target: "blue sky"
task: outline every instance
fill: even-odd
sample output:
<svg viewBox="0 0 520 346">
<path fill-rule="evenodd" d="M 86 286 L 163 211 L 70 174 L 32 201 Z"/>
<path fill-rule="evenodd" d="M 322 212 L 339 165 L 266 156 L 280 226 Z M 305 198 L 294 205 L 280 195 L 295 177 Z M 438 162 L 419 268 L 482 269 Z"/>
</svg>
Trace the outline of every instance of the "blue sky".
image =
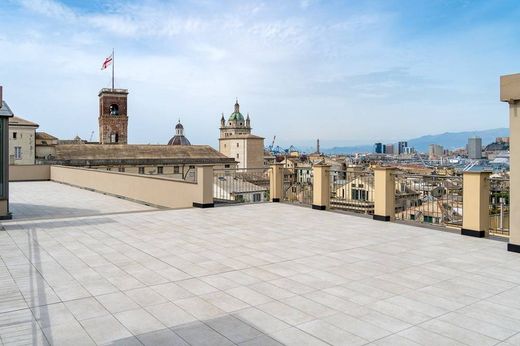
<svg viewBox="0 0 520 346">
<path fill-rule="evenodd" d="M 320 138 L 324 146 L 397 140 L 449 131 L 477 130 L 508 126 L 507 106 L 498 101 L 498 79 L 501 74 L 520 72 L 520 3 L 516 0 L 407 0 L 354 0 L 235 1 L 185 0 L 181 1 L 23 0 L 0 0 L 0 84 L 4 85 L 4 96 L 16 114 L 40 124 L 40 129 L 62 138 L 98 136 L 98 90 L 110 86 L 110 72 L 99 70 L 103 59 L 116 48 L 116 87 L 129 88 L 129 140 L 133 143 L 166 143 L 173 134 L 176 121 L 180 116 L 191 143 L 217 145 L 220 113 L 232 113 L 235 97 L 239 98 L 243 113 L 250 113 L 255 134 L 266 136 L 266 145 L 275 134 L 279 145 L 306 145 Z"/>
</svg>

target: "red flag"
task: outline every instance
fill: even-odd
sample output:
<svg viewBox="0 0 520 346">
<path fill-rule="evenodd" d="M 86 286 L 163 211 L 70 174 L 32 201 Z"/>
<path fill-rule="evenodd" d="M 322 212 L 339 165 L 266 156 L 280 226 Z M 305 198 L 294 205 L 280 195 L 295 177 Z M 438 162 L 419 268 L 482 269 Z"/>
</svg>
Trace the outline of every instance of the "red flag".
<svg viewBox="0 0 520 346">
<path fill-rule="evenodd" d="M 113 56 L 111 55 L 105 59 L 102 65 L 101 70 L 104 70 L 105 69 L 112 64 L 113 58 Z"/>
</svg>

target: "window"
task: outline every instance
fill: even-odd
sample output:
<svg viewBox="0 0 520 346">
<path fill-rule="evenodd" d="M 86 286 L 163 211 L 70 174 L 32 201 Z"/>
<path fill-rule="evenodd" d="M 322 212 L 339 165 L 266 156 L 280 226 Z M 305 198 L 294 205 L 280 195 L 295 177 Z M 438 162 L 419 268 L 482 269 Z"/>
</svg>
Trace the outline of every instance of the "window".
<svg viewBox="0 0 520 346">
<path fill-rule="evenodd" d="M 139 175 L 140 174 L 144 174 L 144 167 L 139 167 L 138 170 Z"/>
<path fill-rule="evenodd" d="M 119 115 L 119 108 L 117 104 L 114 104 L 110 105 L 110 115 L 115 115 L 115 116 Z"/>
<path fill-rule="evenodd" d="M 239 158 L 239 154 L 237 152 L 236 156 L 237 160 Z"/>
<path fill-rule="evenodd" d="M 237 144 L 237 147 L 239 147 L 239 143 L 235 143 Z"/>
<path fill-rule="evenodd" d="M 260 202 L 261 200 L 261 194 L 259 193 L 254 193 L 253 196 L 253 202 Z"/>
<path fill-rule="evenodd" d="M 15 149 L 15 159 L 18 160 L 22 159 L 22 154 L 21 147 L 19 146 L 17 146 L 13 149 Z"/>
<path fill-rule="evenodd" d="M 111 167 L 107 167 L 106 169 L 107 171 L 111 171 L 113 169 Z"/>
<path fill-rule="evenodd" d="M 351 194 L 352 200 L 359 200 L 366 201 L 367 199 L 367 190 L 353 189 L 352 190 Z"/>
<path fill-rule="evenodd" d="M 163 174 L 163 167 L 162 166 L 158 166 L 157 169 L 157 174 Z"/>
<path fill-rule="evenodd" d="M 114 133 L 110 135 L 110 142 L 113 143 L 117 143 L 118 141 L 118 134 L 116 133 Z"/>
<path fill-rule="evenodd" d="M 227 164 L 223 167 L 226 168 L 230 168 L 230 166 L 231 165 Z"/>
<path fill-rule="evenodd" d="M 119 167 L 118 171 L 121 172 L 125 172 L 125 167 Z"/>
<path fill-rule="evenodd" d="M 17 139 L 17 132 L 13 132 L 12 135 L 12 137 L 13 139 Z"/>
<path fill-rule="evenodd" d="M 174 174 L 179 174 L 180 172 L 179 166 L 174 166 Z"/>
</svg>

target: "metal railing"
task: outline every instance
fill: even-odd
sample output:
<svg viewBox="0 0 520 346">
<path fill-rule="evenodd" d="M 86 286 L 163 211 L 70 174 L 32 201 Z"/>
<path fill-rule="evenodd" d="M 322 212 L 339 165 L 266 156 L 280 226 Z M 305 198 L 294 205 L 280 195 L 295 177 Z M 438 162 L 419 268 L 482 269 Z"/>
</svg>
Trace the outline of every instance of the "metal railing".
<svg viewBox="0 0 520 346">
<path fill-rule="evenodd" d="M 298 204 L 307 205 L 312 205 L 313 201 L 313 172 L 312 168 L 284 168 L 283 192 L 282 201 Z"/>
<path fill-rule="evenodd" d="M 270 184 L 269 173 L 269 168 L 258 168 L 234 169 L 214 169 L 214 178 L 213 195 L 215 203 L 256 203 L 269 201 Z"/>
<path fill-rule="evenodd" d="M 330 170 L 330 208 L 339 209 L 357 213 L 368 214 L 372 215 L 374 212 L 374 178 L 373 171 L 358 171 Z"/>
<path fill-rule="evenodd" d="M 396 211 L 396 219 L 436 225 L 458 227 L 462 227 L 463 189 L 463 181 L 462 176 L 421 175 L 402 172 L 396 173 L 396 199 L 395 203 Z"/>
<path fill-rule="evenodd" d="M 504 236 L 508 237 L 509 235 L 510 217 L 509 219 L 510 211 L 509 205 L 510 197 L 510 181 L 506 178 L 490 178 L 490 222 L 489 231 L 490 235 Z"/>
</svg>

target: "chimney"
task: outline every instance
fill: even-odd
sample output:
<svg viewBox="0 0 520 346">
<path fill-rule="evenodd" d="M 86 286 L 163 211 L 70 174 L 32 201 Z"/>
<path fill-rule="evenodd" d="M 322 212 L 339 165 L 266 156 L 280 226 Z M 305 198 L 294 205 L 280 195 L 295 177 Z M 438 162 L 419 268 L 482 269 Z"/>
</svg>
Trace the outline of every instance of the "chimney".
<svg viewBox="0 0 520 346">
<path fill-rule="evenodd" d="M 320 154 L 320 146 L 319 139 L 317 139 L 317 153 Z"/>
</svg>

